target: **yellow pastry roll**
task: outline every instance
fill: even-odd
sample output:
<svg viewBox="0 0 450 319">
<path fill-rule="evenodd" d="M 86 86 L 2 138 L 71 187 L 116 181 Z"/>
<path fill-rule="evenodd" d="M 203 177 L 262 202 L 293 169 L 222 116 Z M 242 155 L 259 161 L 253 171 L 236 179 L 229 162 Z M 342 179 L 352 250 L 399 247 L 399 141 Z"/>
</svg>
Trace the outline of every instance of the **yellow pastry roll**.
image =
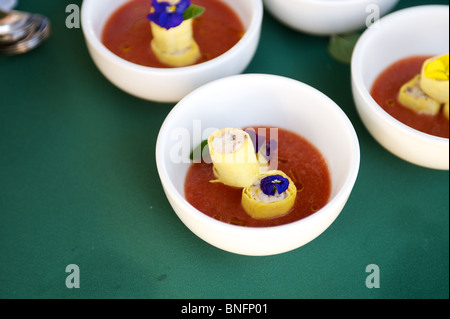
<svg viewBox="0 0 450 319">
<path fill-rule="evenodd" d="M 449 102 L 449 54 L 441 56 L 431 58 L 425 61 L 422 68 L 421 75 L 420 85 L 423 91 L 438 102 L 443 104 Z"/>
<path fill-rule="evenodd" d="M 194 19 L 189 19 L 182 22 L 179 26 L 169 29 L 164 28 L 152 22 L 150 23 L 153 36 L 153 40 L 151 42 L 151 48 L 160 61 L 174 67 L 180 67 L 190 65 L 196 62 L 200 56 L 200 50 L 198 45 L 194 39 L 192 25 Z"/>
<path fill-rule="evenodd" d="M 276 217 L 284 215 L 290 211 L 294 204 L 297 195 L 297 191 L 296 187 L 292 181 L 284 172 L 277 170 L 273 170 L 260 174 L 253 184 L 243 189 L 241 202 L 243 207 L 248 214 L 254 218 L 263 219 Z"/>
<path fill-rule="evenodd" d="M 420 86 L 420 81 L 421 75 L 416 75 L 413 79 L 402 86 L 399 93 L 398 98 L 399 102 L 404 106 L 408 108 L 417 113 L 424 114 L 435 115 L 439 112 L 441 108 L 441 104 L 432 98 L 423 91 Z"/>
<path fill-rule="evenodd" d="M 208 145 L 213 166 L 214 173 L 218 181 L 229 186 L 242 188 L 251 185 L 256 179 L 260 172 L 259 164 L 252 141 L 248 133 L 240 129 L 230 128 L 224 128 L 213 133 L 208 139 Z"/>
</svg>

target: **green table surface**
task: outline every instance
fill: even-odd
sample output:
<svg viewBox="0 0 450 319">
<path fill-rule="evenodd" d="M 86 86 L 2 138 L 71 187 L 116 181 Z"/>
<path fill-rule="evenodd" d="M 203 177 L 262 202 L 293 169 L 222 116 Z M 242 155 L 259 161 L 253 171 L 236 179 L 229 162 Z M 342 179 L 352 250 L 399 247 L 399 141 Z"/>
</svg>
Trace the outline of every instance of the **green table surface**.
<svg viewBox="0 0 450 319">
<path fill-rule="evenodd" d="M 95 66 L 87 51 L 81 29 L 66 27 L 66 6 L 71 3 L 81 6 L 81 0 L 20 0 L 17 8 L 46 15 L 52 21 L 52 35 L 43 45 L 25 54 L 16 56 L 0 56 L 0 298 L 320 298 L 449 298 L 449 172 L 429 169 L 410 164 L 394 156 L 379 145 L 366 130 L 356 111 L 350 88 L 350 67 L 331 58 L 326 50 L 330 38 L 308 35 L 286 28 L 265 11 L 260 47 L 245 73 L 267 73 L 285 76 L 307 83 L 328 95 L 342 108 L 352 122 L 360 140 L 361 164 L 358 179 L 347 204 L 335 222 L 323 234 L 303 247 L 280 255 L 261 257 L 242 256 L 220 250 L 198 238 L 179 220 L 165 197 L 157 172 L 155 160 L 155 145 L 160 126 L 175 103 L 156 103 L 138 99 L 118 89 L 105 79 Z M 79 288 L 68 288 L 66 267 L 72 263 L 79 267 Z M 379 288 L 368 288 L 366 267 L 373 264 L 379 267 Z M 402 1 L 394 10 L 420 4 L 441 3 L 448 5 L 448 1 Z"/>
</svg>

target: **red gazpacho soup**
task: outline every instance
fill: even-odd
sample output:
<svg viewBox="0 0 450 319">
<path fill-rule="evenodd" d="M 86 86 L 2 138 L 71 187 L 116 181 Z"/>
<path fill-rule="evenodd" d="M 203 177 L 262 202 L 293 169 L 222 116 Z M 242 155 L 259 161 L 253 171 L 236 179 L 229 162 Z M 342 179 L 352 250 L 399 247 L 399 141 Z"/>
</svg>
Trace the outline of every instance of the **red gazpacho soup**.
<svg viewBox="0 0 450 319">
<path fill-rule="evenodd" d="M 286 173 L 295 184 L 298 191 L 293 208 L 287 213 L 281 216 L 267 219 L 257 219 L 248 215 L 241 204 L 242 189 L 228 186 L 221 183 L 212 183 L 211 181 L 216 179 L 213 172 L 212 164 L 205 161 L 198 163 L 192 163 L 188 171 L 185 182 L 185 196 L 188 202 L 200 211 L 211 217 L 229 224 L 252 227 L 263 227 L 280 225 L 289 223 L 299 220 L 316 212 L 328 203 L 331 192 L 331 179 L 327 164 L 321 153 L 307 140 L 293 132 L 276 127 L 278 137 L 276 138 L 277 149 L 278 169 Z M 261 136 L 261 131 L 265 132 L 266 141 L 271 139 L 269 127 L 252 128 Z"/>
<path fill-rule="evenodd" d="M 398 94 L 402 86 L 413 78 L 415 75 L 420 74 L 423 64 L 431 56 L 414 56 L 400 60 L 393 64 L 380 74 L 376 80 L 371 90 L 371 95 L 382 108 L 393 117 L 399 121 L 419 131 L 432 135 L 445 138 L 449 138 L 449 120 L 440 112 L 436 115 L 419 114 L 403 106 L 398 100 Z"/>
<path fill-rule="evenodd" d="M 113 13 L 105 25 L 102 35 L 102 43 L 112 52 L 118 56 L 130 62 L 144 66 L 160 68 L 170 68 L 170 66 L 160 62 L 152 51 L 150 44 L 153 39 L 149 20 L 146 18 L 150 11 L 151 5 L 151 0 L 132 0 L 127 2 Z M 192 0 L 192 4 L 206 8 L 205 12 L 194 20 L 193 27 L 195 39 L 200 48 L 201 56 L 194 64 L 198 64 L 215 58 L 223 54 L 237 44 L 244 34 L 245 30 L 243 24 L 237 14 L 225 3 L 220 0 Z"/>
</svg>

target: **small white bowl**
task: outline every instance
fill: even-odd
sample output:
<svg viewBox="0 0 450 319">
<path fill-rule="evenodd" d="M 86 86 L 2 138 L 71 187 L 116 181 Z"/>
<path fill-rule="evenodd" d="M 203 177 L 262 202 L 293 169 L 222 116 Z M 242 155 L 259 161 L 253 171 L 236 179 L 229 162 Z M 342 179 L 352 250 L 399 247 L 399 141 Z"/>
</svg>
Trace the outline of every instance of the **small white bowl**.
<svg viewBox="0 0 450 319">
<path fill-rule="evenodd" d="M 185 225 L 196 235 L 212 245 L 229 252 L 246 255 L 271 255 L 290 251 L 311 241 L 327 229 L 338 216 L 346 203 L 356 180 L 359 168 L 360 156 L 358 139 L 351 123 L 342 110 L 330 99 L 312 87 L 294 80 L 274 75 L 246 74 L 229 77 L 212 82 L 196 90 L 187 96 L 174 107 L 165 120 L 158 135 L 156 150 L 157 169 L 166 195 L 175 212 Z M 271 227 L 255 228 L 232 225 L 217 220 L 206 215 L 195 208 L 186 201 L 184 191 L 186 172 L 190 166 L 189 157 L 191 150 L 216 129 L 227 127 L 244 127 L 249 125 L 264 125 L 281 127 L 299 134 L 315 145 L 325 158 L 331 175 L 332 185 L 331 197 L 327 205 L 317 212 L 303 219 L 289 224 Z M 177 163 L 176 158 L 180 154 L 184 157 Z"/>
<path fill-rule="evenodd" d="M 241 73 L 248 65 L 252 59 L 259 43 L 263 12 L 262 0 L 223 0 L 237 13 L 244 25 L 246 31 L 243 37 L 234 47 L 215 59 L 196 65 L 177 68 L 154 68 L 138 65 L 127 61 L 115 55 L 104 46 L 101 41 L 101 34 L 106 22 L 113 12 L 129 0 L 84 0 L 82 5 L 81 14 L 82 27 L 88 50 L 94 62 L 107 79 L 124 91 L 140 98 L 160 102 L 177 102 L 187 94 L 202 85 L 216 79 Z"/>
<path fill-rule="evenodd" d="M 264 0 L 265 6 L 271 14 L 284 24 L 298 31 L 318 35 L 325 35 L 346 33 L 357 30 L 362 28 L 372 21 L 372 17 L 379 18 L 388 12 L 397 4 L 399 0 Z"/>
<path fill-rule="evenodd" d="M 0 2 L 0 9 L 4 11 L 9 11 L 16 7 L 17 3 L 17 0 L 4 0 Z"/>
<path fill-rule="evenodd" d="M 368 130 L 377 141 L 388 150 L 397 156 L 414 164 L 434 169 L 449 170 L 449 139 L 437 137 L 416 130 L 402 123 L 391 116 L 381 108 L 371 96 L 370 91 L 376 78 L 388 67 L 397 61 L 407 57 L 419 55 L 437 55 L 449 53 L 449 7 L 440 5 L 425 5 L 406 9 L 395 12 L 381 19 L 377 25 L 366 30 L 358 41 L 353 54 L 351 67 L 352 87 L 353 94 L 358 113 Z"/>
</svg>

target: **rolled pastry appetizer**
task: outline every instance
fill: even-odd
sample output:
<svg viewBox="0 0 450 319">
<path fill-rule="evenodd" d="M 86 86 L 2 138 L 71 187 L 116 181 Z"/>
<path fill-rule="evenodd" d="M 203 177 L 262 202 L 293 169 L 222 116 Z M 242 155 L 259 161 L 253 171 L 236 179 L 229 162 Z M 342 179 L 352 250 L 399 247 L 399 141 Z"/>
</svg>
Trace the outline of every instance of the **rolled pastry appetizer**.
<svg viewBox="0 0 450 319">
<path fill-rule="evenodd" d="M 419 114 L 424 114 L 435 115 L 439 112 L 441 108 L 441 104 L 425 93 L 421 88 L 420 83 L 421 75 L 417 75 L 411 80 L 402 86 L 399 93 L 398 98 L 399 102 L 404 106 Z"/>
<path fill-rule="evenodd" d="M 276 217 L 284 215 L 290 211 L 294 204 L 297 195 L 297 191 L 296 187 L 292 181 L 284 172 L 277 170 L 273 170 L 260 174 L 255 182 L 251 185 L 243 189 L 241 202 L 243 207 L 248 214 L 254 218 L 260 219 L 264 219 Z"/>
<path fill-rule="evenodd" d="M 229 186 L 242 188 L 251 185 L 256 179 L 260 172 L 259 165 L 253 144 L 249 135 L 243 130 L 232 128 L 224 128 L 213 133 L 208 139 L 208 145 L 213 166 L 214 173 L 218 181 Z"/>
<path fill-rule="evenodd" d="M 150 21 L 151 29 L 153 36 L 151 43 L 152 50 L 160 62 L 175 67 L 180 67 L 190 65 L 196 62 L 200 55 L 200 50 L 193 36 L 193 18 L 185 18 L 184 15 L 191 5 L 190 0 L 153 0 L 151 9 L 148 17 Z"/>
<path fill-rule="evenodd" d="M 160 61 L 171 66 L 180 67 L 190 65 L 196 62 L 200 56 L 200 49 L 193 36 L 193 29 L 192 27 L 193 19 L 189 19 L 184 21 L 178 26 L 170 29 L 166 29 L 152 22 L 150 23 L 153 36 L 153 40 L 151 42 L 151 47 L 154 53 Z"/>
<path fill-rule="evenodd" d="M 449 54 L 441 56 L 431 58 L 425 61 L 422 68 L 421 74 L 420 85 L 423 91 L 438 102 L 444 104 L 449 102 Z"/>
</svg>

